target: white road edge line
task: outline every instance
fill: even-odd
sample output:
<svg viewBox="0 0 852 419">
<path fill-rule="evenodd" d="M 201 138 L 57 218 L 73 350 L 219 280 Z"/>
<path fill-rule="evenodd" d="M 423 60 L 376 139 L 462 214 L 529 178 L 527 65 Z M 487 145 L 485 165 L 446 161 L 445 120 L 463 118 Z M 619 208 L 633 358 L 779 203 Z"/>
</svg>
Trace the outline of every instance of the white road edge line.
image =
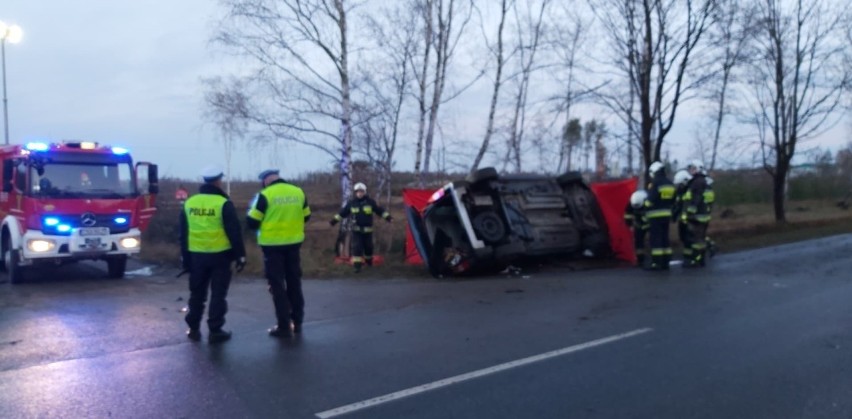
<svg viewBox="0 0 852 419">
<path fill-rule="evenodd" d="M 473 379 L 552 358 L 592 348 L 654 331 L 652 328 L 643 328 L 632 331 L 595 340 L 505 363 L 479 370 L 459 375 L 388 394 L 325 411 L 315 414 L 319 419 L 327 419 L 372 407 L 378 405 L 448 386 Z"/>
</svg>

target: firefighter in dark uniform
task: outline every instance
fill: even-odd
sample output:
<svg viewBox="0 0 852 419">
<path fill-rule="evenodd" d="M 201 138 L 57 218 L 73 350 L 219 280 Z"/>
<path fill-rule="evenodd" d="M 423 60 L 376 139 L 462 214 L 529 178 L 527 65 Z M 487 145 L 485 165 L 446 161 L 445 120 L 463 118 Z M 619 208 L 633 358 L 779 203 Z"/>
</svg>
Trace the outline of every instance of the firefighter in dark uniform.
<svg viewBox="0 0 852 419">
<path fill-rule="evenodd" d="M 690 267 L 702 267 L 706 265 L 707 232 L 711 216 L 712 206 L 715 200 L 715 196 L 712 188 L 708 188 L 703 163 L 695 161 L 688 165 L 687 169 L 692 176 L 688 184 L 687 190 L 683 197 L 685 210 L 681 216 L 683 222 L 688 223 L 693 236 L 692 251 L 692 257 L 685 266 Z"/>
<path fill-rule="evenodd" d="M 204 312 L 208 288 L 210 289 L 210 300 L 207 323 L 209 329 L 208 342 L 213 343 L 223 342 L 231 339 L 231 332 L 222 329 L 228 308 L 226 299 L 232 275 L 231 263 L 236 261 L 236 271 L 241 271 L 246 264 L 245 251 L 240 223 L 234 206 L 222 188 L 223 171 L 219 167 L 210 166 L 201 173 L 204 182 L 198 193 L 187 200 L 180 214 L 180 239 L 183 268 L 190 273 L 189 282 L 190 295 L 185 320 L 189 327 L 187 334 L 189 339 L 196 341 L 201 339 L 200 325 Z"/>
<path fill-rule="evenodd" d="M 365 262 L 368 266 L 372 266 L 373 258 L 373 215 L 379 215 L 388 222 L 392 221 L 391 215 L 367 195 L 366 184 L 358 183 L 354 186 L 355 198 L 351 199 L 330 222 L 330 226 L 335 226 L 338 222 L 351 215 L 355 218 L 351 238 L 352 242 L 351 247 L 352 261 L 356 272 L 360 272 L 362 266 Z"/>
<path fill-rule="evenodd" d="M 693 251 L 693 243 L 692 232 L 689 225 L 682 216 L 685 210 L 684 199 L 688 188 L 688 184 L 692 177 L 687 170 L 679 170 L 675 175 L 673 181 L 676 187 L 675 200 L 672 212 L 672 222 L 676 223 L 678 228 L 678 236 L 681 242 L 682 246 L 683 263 L 686 264 L 692 259 Z"/>
<path fill-rule="evenodd" d="M 637 263 L 636 266 L 643 267 L 645 262 L 645 240 L 649 227 L 648 222 L 645 216 L 644 203 L 647 198 L 647 192 L 643 190 L 638 190 L 632 194 L 625 210 L 624 219 L 627 226 L 633 228 L 634 248 Z"/>
<path fill-rule="evenodd" d="M 305 224 L 310 218 L 311 212 L 302 189 L 281 179 L 277 170 L 265 170 L 259 176 L 263 188 L 258 194 L 251 205 L 247 217 L 248 229 L 257 230 L 257 240 L 263 251 L 265 272 L 275 309 L 277 325 L 267 331 L 271 336 L 280 338 L 289 337 L 294 333 L 301 333 L 304 316 L 304 300 L 301 281 L 300 247 L 305 237 Z"/>
<path fill-rule="evenodd" d="M 649 236 L 651 251 L 651 270 L 668 270 L 672 252 L 669 237 L 669 227 L 675 195 L 675 187 L 666 175 L 664 164 L 658 161 L 651 164 L 649 168 L 649 173 L 651 180 L 647 188 L 648 196 L 645 202 L 646 216 L 649 223 Z"/>
</svg>

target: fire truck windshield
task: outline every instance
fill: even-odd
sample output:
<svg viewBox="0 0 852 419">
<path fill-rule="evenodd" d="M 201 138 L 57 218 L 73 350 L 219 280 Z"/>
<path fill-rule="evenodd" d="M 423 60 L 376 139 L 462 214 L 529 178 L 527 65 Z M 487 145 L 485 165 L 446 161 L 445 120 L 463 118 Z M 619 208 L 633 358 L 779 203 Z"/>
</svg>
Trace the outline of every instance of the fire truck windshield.
<svg viewBox="0 0 852 419">
<path fill-rule="evenodd" d="M 55 198 L 84 198 L 107 199 L 120 199 L 133 196 L 136 192 L 132 179 L 131 163 L 127 161 L 89 161 L 85 162 L 65 161 L 51 159 L 47 161 L 35 161 L 30 168 L 30 190 L 33 196 Z"/>
</svg>

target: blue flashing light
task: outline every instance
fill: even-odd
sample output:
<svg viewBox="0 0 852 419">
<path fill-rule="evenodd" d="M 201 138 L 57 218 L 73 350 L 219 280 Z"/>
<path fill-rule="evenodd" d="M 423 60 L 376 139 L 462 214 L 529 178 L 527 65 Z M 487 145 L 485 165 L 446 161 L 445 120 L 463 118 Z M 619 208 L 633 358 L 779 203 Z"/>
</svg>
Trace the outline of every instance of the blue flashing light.
<svg viewBox="0 0 852 419">
<path fill-rule="evenodd" d="M 28 150 L 33 151 L 48 151 L 49 149 L 49 145 L 45 143 L 40 143 L 33 142 L 26 144 L 25 148 Z"/>
<path fill-rule="evenodd" d="M 120 155 L 124 155 L 129 153 L 129 150 L 125 148 L 121 147 L 112 147 L 111 151 L 112 149 L 113 154 Z"/>
<path fill-rule="evenodd" d="M 123 225 L 127 223 L 128 221 L 129 220 L 125 217 L 116 217 L 114 220 L 115 223 L 121 225 Z"/>
<path fill-rule="evenodd" d="M 71 231 L 71 227 L 68 225 L 64 224 L 57 226 L 57 231 L 62 233 L 66 233 Z"/>
<path fill-rule="evenodd" d="M 55 217 L 46 217 L 44 220 L 44 225 L 47 226 L 51 227 L 56 226 L 59 224 L 59 219 Z"/>
</svg>

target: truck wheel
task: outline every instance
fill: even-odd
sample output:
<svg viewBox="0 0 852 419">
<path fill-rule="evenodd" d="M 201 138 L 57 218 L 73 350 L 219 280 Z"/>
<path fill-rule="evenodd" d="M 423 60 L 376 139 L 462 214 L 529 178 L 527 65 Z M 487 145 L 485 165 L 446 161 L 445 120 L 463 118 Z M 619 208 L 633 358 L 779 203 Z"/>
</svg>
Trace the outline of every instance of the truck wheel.
<svg viewBox="0 0 852 419">
<path fill-rule="evenodd" d="M 20 260 L 20 250 L 13 249 L 6 251 L 4 256 L 9 256 L 5 258 L 5 264 L 7 268 L 7 272 L 9 277 L 9 282 L 12 284 L 19 284 L 24 281 L 23 274 L 24 268 L 20 266 L 19 262 Z"/>
<path fill-rule="evenodd" d="M 127 260 L 127 256 L 118 256 L 116 257 L 112 257 L 107 259 L 108 269 L 108 277 L 112 279 L 120 279 L 124 277 L 126 269 Z"/>
<path fill-rule="evenodd" d="M 492 167 L 486 167 L 478 170 L 470 174 L 468 179 L 471 184 L 476 183 L 494 180 L 498 179 L 499 175 L 496 169 Z"/>
</svg>

